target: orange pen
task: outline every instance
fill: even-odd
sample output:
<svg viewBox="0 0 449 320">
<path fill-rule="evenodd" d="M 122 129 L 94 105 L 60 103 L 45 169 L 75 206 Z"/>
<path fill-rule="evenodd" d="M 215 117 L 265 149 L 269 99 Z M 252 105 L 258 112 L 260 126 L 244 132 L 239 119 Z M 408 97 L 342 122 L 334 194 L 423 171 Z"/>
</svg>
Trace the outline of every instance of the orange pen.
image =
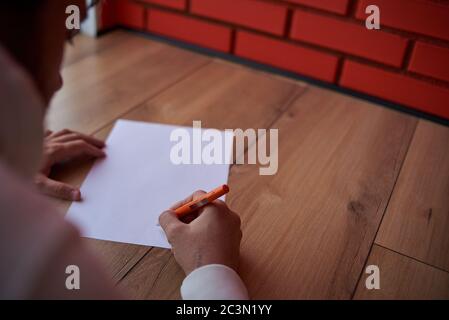
<svg viewBox="0 0 449 320">
<path fill-rule="evenodd" d="M 181 218 L 208 204 L 219 198 L 229 192 L 229 188 L 227 185 L 223 185 L 205 194 L 199 198 L 191 201 L 174 210 L 178 217 Z"/>
</svg>

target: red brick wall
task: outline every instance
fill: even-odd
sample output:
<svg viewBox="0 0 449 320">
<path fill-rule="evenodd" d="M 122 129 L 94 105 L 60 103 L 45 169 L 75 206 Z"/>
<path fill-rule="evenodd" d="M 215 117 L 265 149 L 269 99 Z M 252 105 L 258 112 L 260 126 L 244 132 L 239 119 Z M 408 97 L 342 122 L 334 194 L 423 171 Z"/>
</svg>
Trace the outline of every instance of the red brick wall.
<svg viewBox="0 0 449 320">
<path fill-rule="evenodd" d="M 103 26 L 108 27 L 116 25 L 165 36 L 241 57 L 337 85 L 445 118 L 449 120 L 449 0 L 107 0 L 103 12 Z M 366 30 L 365 25 L 365 7 L 372 4 L 378 5 L 381 12 L 381 30 Z"/>
</svg>

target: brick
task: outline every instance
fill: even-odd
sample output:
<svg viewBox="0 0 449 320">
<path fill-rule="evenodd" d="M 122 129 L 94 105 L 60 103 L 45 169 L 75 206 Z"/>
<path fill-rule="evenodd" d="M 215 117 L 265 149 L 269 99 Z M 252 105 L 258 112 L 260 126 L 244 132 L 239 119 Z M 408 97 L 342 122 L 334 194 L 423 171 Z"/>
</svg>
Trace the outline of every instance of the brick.
<svg viewBox="0 0 449 320">
<path fill-rule="evenodd" d="M 230 50 L 231 35 L 231 31 L 229 28 L 182 15 L 153 9 L 149 9 L 149 12 L 147 26 L 148 31 L 175 38 L 212 49 L 226 52 Z"/>
<path fill-rule="evenodd" d="M 102 2 L 101 5 L 101 10 L 100 21 L 101 27 L 100 27 L 102 30 L 116 26 L 117 23 L 116 18 L 116 6 L 115 2 L 111 1 L 106 1 L 108 2 Z"/>
<path fill-rule="evenodd" d="M 144 29 L 144 10 L 145 10 L 142 6 L 135 3 L 131 1 L 125 0 L 120 0 L 116 2 L 115 12 L 116 16 L 116 20 L 118 24 L 124 26 L 137 29 Z"/>
<path fill-rule="evenodd" d="M 410 62 L 409 70 L 420 74 L 432 77 L 449 82 L 449 49 L 421 42 L 417 42 L 413 51 Z"/>
<path fill-rule="evenodd" d="M 150 4 L 154 4 L 171 8 L 176 9 L 183 10 L 186 8 L 186 4 L 185 0 L 140 0 L 142 1 Z"/>
<path fill-rule="evenodd" d="M 444 4 L 430 1 L 406 0 L 378 0 L 374 1 L 370 0 L 360 0 L 356 12 L 356 17 L 360 19 L 366 19 L 367 15 L 365 12 L 366 7 L 371 4 L 375 4 L 379 6 L 380 10 L 381 27 L 383 25 L 430 36 L 447 40 L 449 40 L 449 3 Z"/>
<path fill-rule="evenodd" d="M 402 74 L 398 74 L 349 60 L 344 63 L 340 85 L 355 90 L 388 100 L 393 102 L 412 107 L 418 110 L 439 116 L 449 119 L 449 89 L 435 85 L 431 83 L 415 79 Z"/>
<path fill-rule="evenodd" d="M 191 0 L 191 12 L 200 15 L 239 25 L 278 35 L 282 35 L 284 31 L 287 9 L 286 7 L 272 3 L 255 0 Z"/>
<path fill-rule="evenodd" d="M 347 11 L 349 1 L 347 0 L 286 0 L 289 2 L 304 5 L 318 9 L 320 9 L 344 15 Z"/>
<path fill-rule="evenodd" d="M 338 60 L 335 56 L 311 49 L 288 43 L 280 40 L 272 39 L 268 37 L 262 36 L 240 30 L 237 34 L 236 45 L 236 55 L 270 65 L 325 81 L 330 82 L 334 81 Z"/>
<path fill-rule="evenodd" d="M 291 33 L 291 38 L 334 49 L 340 51 L 397 67 L 401 67 L 408 40 L 399 36 L 376 30 L 369 30 L 365 28 L 365 25 L 353 23 L 330 17 L 318 15 L 300 10 L 295 10 Z"/>
</svg>

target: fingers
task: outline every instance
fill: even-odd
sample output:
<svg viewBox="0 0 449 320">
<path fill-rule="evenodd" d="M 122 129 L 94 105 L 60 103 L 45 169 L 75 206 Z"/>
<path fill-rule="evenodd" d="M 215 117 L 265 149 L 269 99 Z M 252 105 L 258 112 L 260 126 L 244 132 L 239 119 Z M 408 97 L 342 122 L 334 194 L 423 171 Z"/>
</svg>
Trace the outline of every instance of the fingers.
<svg viewBox="0 0 449 320">
<path fill-rule="evenodd" d="M 50 179 L 43 175 L 38 175 L 35 180 L 36 183 L 41 192 L 50 196 L 65 200 L 74 201 L 81 201 L 81 195 L 80 190 L 70 185 Z"/>
<path fill-rule="evenodd" d="M 75 156 L 77 155 L 76 154 L 89 156 L 96 157 L 104 157 L 106 153 L 102 150 L 90 144 L 84 140 L 79 139 L 81 140 L 76 140 L 66 143 L 66 148 Z"/>
<path fill-rule="evenodd" d="M 176 214 L 173 210 L 169 210 L 164 212 L 159 216 L 159 223 L 160 225 L 164 230 L 167 235 L 168 238 L 170 238 L 180 230 L 185 224 L 181 222 L 178 218 Z"/>
<path fill-rule="evenodd" d="M 58 137 L 54 139 L 54 142 L 62 143 L 80 140 L 82 140 L 98 148 L 102 148 L 105 146 L 104 142 L 93 137 L 89 136 L 79 133 L 68 133 L 70 134 L 63 135 Z"/>
<path fill-rule="evenodd" d="M 186 224 L 189 224 L 197 218 L 198 218 L 201 209 L 200 209 L 178 219 L 181 219 L 179 220 Z"/>
<path fill-rule="evenodd" d="M 103 148 L 106 144 L 104 142 L 98 139 L 91 136 L 76 132 L 71 131 L 67 129 L 62 130 L 56 133 L 52 134 L 52 141 L 55 142 L 62 143 L 79 140 L 83 140 L 90 144 L 99 148 Z"/>
<path fill-rule="evenodd" d="M 54 132 L 50 130 L 45 130 L 44 135 L 44 137 L 47 137 L 49 136 Z"/>
<path fill-rule="evenodd" d="M 78 158 L 101 158 L 106 156 L 104 151 L 90 144 L 83 140 L 76 140 L 74 141 L 68 142 L 62 145 L 58 150 L 57 154 L 55 154 L 55 158 L 52 162 L 56 163 L 59 162 L 73 159 Z"/>
<path fill-rule="evenodd" d="M 193 200 L 195 200 L 199 198 L 205 194 L 206 194 L 206 192 L 202 190 L 198 190 L 194 192 L 191 197 L 192 197 Z"/>
<path fill-rule="evenodd" d="M 226 203 L 221 200 L 216 200 L 202 208 L 198 212 L 197 218 L 191 223 L 202 223 L 207 220 L 212 219 L 220 219 L 228 220 L 232 221 L 240 226 L 241 222 L 239 216 L 231 210 L 229 208 Z"/>
<path fill-rule="evenodd" d="M 44 157 L 40 175 L 36 179 L 36 183 L 43 193 L 59 198 L 67 200 L 79 201 L 82 198 L 78 189 L 64 183 L 49 179 L 47 176 L 54 165 L 62 162 L 82 158 L 98 158 L 105 157 L 105 152 L 101 149 L 105 146 L 104 142 L 93 137 L 65 129 L 54 133 L 48 129 L 44 134 L 45 138 L 44 147 Z"/>
<path fill-rule="evenodd" d="M 214 201 L 213 200 L 213 204 L 217 207 L 221 209 L 225 209 L 226 211 L 230 211 L 228 207 L 225 202 L 219 199 L 218 199 Z"/>
<path fill-rule="evenodd" d="M 195 191 L 193 194 L 182 200 L 177 202 L 170 207 L 170 210 L 174 210 L 191 201 L 199 198 L 206 193 L 206 192 L 202 190 L 197 190 L 199 191 Z"/>
<path fill-rule="evenodd" d="M 214 209 L 218 209 L 219 213 L 223 213 L 225 214 L 230 211 L 227 206 L 223 201 L 219 200 L 215 200 L 214 202 L 204 207 L 199 209 L 184 217 L 180 219 L 183 223 L 189 224 L 195 220 L 200 216 L 206 211 L 210 212 L 214 212 L 218 210 L 204 210 L 212 205 L 213 205 Z M 170 210 L 174 210 L 191 201 L 199 198 L 203 196 L 206 192 L 202 190 L 198 190 L 194 192 L 194 193 L 183 200 L 179 201 L 170 207 Z"/>
</svg>

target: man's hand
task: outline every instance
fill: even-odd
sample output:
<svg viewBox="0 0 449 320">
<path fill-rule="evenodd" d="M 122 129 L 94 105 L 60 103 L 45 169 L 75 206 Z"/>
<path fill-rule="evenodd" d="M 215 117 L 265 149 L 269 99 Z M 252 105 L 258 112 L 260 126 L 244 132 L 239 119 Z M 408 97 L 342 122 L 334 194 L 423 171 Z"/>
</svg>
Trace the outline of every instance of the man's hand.
<svg viewBox="0 0 449 320">
<path fill-rule="evenodd" d="M 95 138 L 65 129 L 55 133 L 47 132 L 44 139 L 43 161 L 41 169 L 35 178 L 35 182 L 40 190 L 44 193 L 51 196 L 66 200 L 78 201 L 82 199 L 79 189 L 70 185 L 57 181 L 53 180 L 48 177 L 53 166 L 67 161 L 94 158 L 100 158 L 105 156 L 103 149 L 105 145 L 102 141 Z"/>
<path fill-rule="evenodd" d="M 217 200 L 210 204 L 199 210 L 194 219 L 189 223 L 185 223 L 179 220 L 173 210 L 192 200 L 199 198 L 205 191 L 198 191 L 183 201 L 176 204 L 168 211 L 161 214 L 159 221 L 167 236 L 168 240 L 172 246 L 172 250 L 175 258 L 187 275 L 194 270 L 202 266 L 210 264 L 222 264 L 232 268 L 236 271 L 238 267 L 240 243 L 242 235 L 240 228 L 241 221 L 238 215 L 230 210 L 223 201 Z"/>
</svg>

